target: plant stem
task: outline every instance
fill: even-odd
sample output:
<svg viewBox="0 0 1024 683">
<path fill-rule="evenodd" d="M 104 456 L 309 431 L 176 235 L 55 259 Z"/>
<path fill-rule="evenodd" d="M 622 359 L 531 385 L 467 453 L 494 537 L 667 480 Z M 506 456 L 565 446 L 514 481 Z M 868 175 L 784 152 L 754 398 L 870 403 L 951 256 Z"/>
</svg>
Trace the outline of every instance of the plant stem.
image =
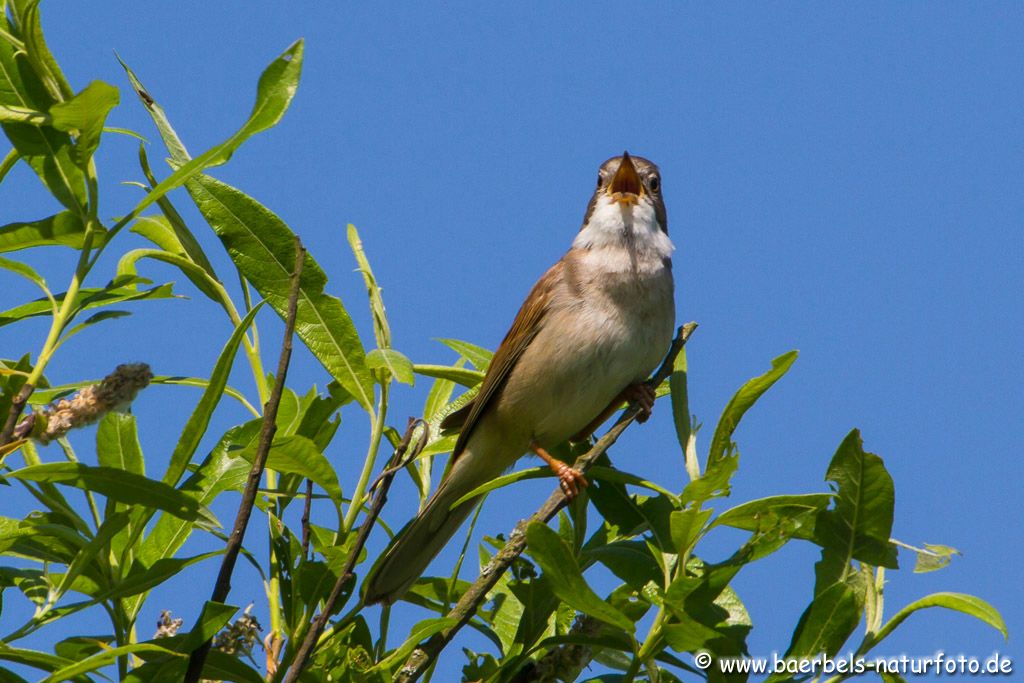
<svg viewBox="0 0 1024 683">
<path fill-rule="evenodd" d="M 258 444 L 231 535 L 228 540 L 221 566 L 211 597 L 211 601 L 223 603 L 229 594 L 231 576 L 240 551 L 246 528 L 251 515 L 276 429 L 276 418 L 283 392 L 292 350 L 292 340 L 296 318 L 300 279 L 306 250 L 296 236 L 295 241 L 296 260 L 292 276 L 284 334 L 274 387 L 264 407 L 263 421 Z M 185 683 L 198 683 L 212 640 L 207 640 L 192 652 L 185 678 Z"/>
<path fill-rule="evenodd" d="M 388 383 L 382 383 L 376 413 L 371 416 L 372 426 L 370 442 L 363 468 L 344 519 L 344 533 L 350 531 L 365 501 L 365 493 L 377 456 L 385 424 L 388 402 Z"/>
<path fill-rule="evenodd" d="M 86 223 L 86 229 L 77 265 L 59 309 L 53 318 L 46 340 L 24 385 L 12 402 L 5 425 L 0 433 L 0 446 L 10 442 L 16 425 L 24 407 L 39 381 L 52 355 L 59 343 L 60 335 L 74 317 L 75 300 L 83 282 L 90 269 L 89 257 L 97 223 L 94 216 L 95 198 L 95 180 L 89 186 L 91 208 Z"/>
</svg>

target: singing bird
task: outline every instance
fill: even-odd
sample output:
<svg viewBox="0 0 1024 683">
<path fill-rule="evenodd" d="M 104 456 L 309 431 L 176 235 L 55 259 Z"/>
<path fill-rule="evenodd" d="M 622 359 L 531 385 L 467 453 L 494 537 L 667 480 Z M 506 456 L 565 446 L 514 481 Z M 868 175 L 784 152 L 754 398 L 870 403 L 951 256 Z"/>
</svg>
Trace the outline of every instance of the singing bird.
<svg viewBox="0 0 1024 683">
<path fill-rule="evenodd" d="M 363 589 L 367 604 L 398 601 L 452 537 L 478 501 L 474 498 L 453 506 L 462 496 L 501 474 L 530 450 L 542 458 L 555 471 L 564 494 L 573 498 L 588 483 L 581 473 L 553 457 L 548 451 L 562 442 L 587 438 L 625 399 L 641 405 L 641 422 L 651 413 L 654 391 L 644 383 L 670 345 L 674 324 L 674 300 L 671 255 L 674 248 L 669 238 L 659 169 L 653 162 L 626 153 L 603 162 L 581 228 L 568 252 L 540 278 L 529 294 L 490 363 L 476 398 L 444 420 L 443 428 L 461 428 L 448 473 L 421 513 L 402 529 L 372 569 Z"/>
</svg>

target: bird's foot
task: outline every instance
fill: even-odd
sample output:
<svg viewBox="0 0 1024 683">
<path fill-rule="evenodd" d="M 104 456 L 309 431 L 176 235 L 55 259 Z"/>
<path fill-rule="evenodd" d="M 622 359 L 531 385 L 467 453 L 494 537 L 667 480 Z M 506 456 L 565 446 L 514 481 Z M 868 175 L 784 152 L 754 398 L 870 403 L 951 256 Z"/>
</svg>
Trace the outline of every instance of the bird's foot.
<svg viewBox="0 0 1024 683">
<path fill-rule="evenodd" d="M 562 461 L 557 459 L 535 441 L 533 441 L 530 448 L 545 461 L 558 478 L 560 487 L 565 496 L 571 500 L 575 498 L 583 488 L 589 487 L 589 483 L 584 474 Z"/>
<path fill-rule="evenodd" d="M 652 413 L 656 397 L 655 389 L 645 382 L 629 385 L 622 393 L 621 397 L 631 403 L 639 407 L 640 410 L 636 418 L 638 422 L 643 423 L 647 421 Z"/>
</svg>

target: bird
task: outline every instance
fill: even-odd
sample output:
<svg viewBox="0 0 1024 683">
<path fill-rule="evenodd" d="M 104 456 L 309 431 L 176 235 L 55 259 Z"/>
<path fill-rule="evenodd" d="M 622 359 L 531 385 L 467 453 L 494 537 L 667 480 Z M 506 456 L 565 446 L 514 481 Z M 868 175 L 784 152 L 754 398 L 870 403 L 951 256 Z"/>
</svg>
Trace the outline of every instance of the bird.
<svg viewBox="0 0 1024 683">
<path fill-rule="evenodd" d="M 362 588 L 364 604 L 393 604 L 406 592 L 455 533 L 479 500 L 479 496 L 452 506 L 466 494 L 498 476 L 530 451 L 544 460 L 558 478 L 561 491 L 571 499 L 589 484 L 583 474 L 550 454 L 561 442 L 586 440 L 625 400 L 640 405 L 640 422 L 650 416 L 655 397 L 653 389 L 644 382 L 670 346 L 675 320 L 674 288 L 671 257 L 675 247 L 669 237 L 660 170 L 652 161 L 626 153 L 603 162 L 581 227 L 568 250 L 534 285 L 490 362 L 476 397 L 443 420 L 442 429 L 461 429 L 445 476 L 423 509 L 394 538 L 369 571 Z"/>
</svg>

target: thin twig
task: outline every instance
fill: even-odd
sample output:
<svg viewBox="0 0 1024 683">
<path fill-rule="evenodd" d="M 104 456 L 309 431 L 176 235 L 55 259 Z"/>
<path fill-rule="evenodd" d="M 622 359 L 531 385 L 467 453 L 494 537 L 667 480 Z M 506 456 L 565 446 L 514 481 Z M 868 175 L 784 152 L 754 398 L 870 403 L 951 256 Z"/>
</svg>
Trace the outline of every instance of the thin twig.
<svg viewBox="0 0 1024 683">
<path fill-rule="evenodd" d="M 253 508 L 276 429 L 276 419 L 283 392 L 292 350 L 292 339 L 294 332 L 302 269 L 306 252 L 297 236 L 295 242 L 295 264 L 291 279 L 284 335 L 274 386 L 264 408 L 263 420 L 258 443 L 231 535 L 229 536 L 219 573 L 210 600 L 219 603 L 224 603 L 231 589 L 231 578 Z M 212 640 L 206 640 L 201 646 L 192 652 L 184 681 L 188 683 L 198 683 Z"/>
<path fill-rule="evenodd" d="M 306 485 L 305 498 L 302 517 L 300 521 L 302 533 L 301 542 L 301 554 L 305 560 L 308 556 L 308 551 L 310 540 L 310 528 L 309 524 L 313 491 L 313 483 L 311 479 L 306 479 Z"/>
<path fill-rule="evenodd" d="M 526 548 L 526 529 L 532 521 L 548 522 L 569 502 L 561 489 L 557 489 L 532 517 L 517 524 L 504 547 L 483 569 L 479 577 L 467 590 L 446 617 L 457 620 L 452 626 L 434 635 L 412 652 L 396 675 L 394 681 L 402 683 L 411 683 L 421 676 L 455 635 L 476 613 L 488 593 L 498 582 L 504 573 Z M 594 446 L 574 463 L 574 468 L 583 473 L 612 446 L 625 429 L 632 423 L 640 411 L 639 405 L 631 404 L 606 434 L 600 438 Z M 696 322 L 690 322 L 680 328 L 662 365 L 648 383 L 654 389 L 672 373 L 675 359 L 697 326 Z"/>
<path fill-rule="evenodd" d="M 21 388 L 17 395 L 13 399 L 3 428 L 0 432 L 0 446 L 6 445 L 14 440 L 14 432 L 24 408 L 32 394 L 35 387 L 31 384 L 26 382 Z"/>
<path fill-rule="evenodd" d="M 396 473 L 408 462 L 416 457 L 429 440 L 429 426 L 423 420 L 410 418 L 405 434 L 384 471 L 369 489 L 376 489 L 370 510 L 359 529 L 357 537 L 336 583 L 318 615 L 312 623 L 294 658 L 292 665 L 284 679 L 284 683 L 295 683 L 312 654 L 314 648 L 322 633 L 345 584 L 352 578 L 354 566 L 379 515 L 387 499 L 387 494 Z M 424 427 L 424 433 L 413 443 L 413 437 L 418 426 Z M 407 454 L 411 443 L 413 449 Z"/>
</svg>

